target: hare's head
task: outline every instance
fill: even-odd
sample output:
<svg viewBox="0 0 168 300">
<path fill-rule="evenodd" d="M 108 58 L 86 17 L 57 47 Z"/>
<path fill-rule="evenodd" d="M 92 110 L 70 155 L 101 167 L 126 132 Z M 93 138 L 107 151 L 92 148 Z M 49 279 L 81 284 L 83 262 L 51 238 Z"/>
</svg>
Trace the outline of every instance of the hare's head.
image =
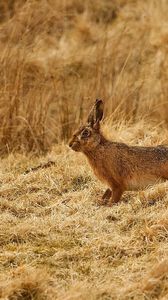
<svg viewBox="0 0 168 300">
<path fill-rule="evenodd" d="M 103 116 L 103 101 L 97 99 L 88 117 L 86 124 L 78 129 L 74 134 L 72 138 L 69 143 L 69 147 L 70 147 L 75 151 L 87 152 L 93 150 L 99 145 L 101 141 L 100 126 L 100 122 Z"/>
</svg>

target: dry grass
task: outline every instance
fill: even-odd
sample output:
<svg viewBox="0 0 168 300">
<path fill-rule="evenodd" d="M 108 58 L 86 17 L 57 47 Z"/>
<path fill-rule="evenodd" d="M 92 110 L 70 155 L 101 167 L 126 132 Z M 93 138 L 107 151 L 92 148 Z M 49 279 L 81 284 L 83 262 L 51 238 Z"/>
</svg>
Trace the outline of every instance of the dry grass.
<svg viewBox="0 0 168 300">
<path fill-rule="evenodd" d="M 0 243 L 1 247 L 0 264 L 0 293 L 1 299 L 64 299 L 68 300 L 107 299 L 123 300 L 128 299 L 167 299 L 168 291 L 168 248 L 167 243 L 168 233 L 167 192 L 168 188 L 167 184 L 159 184 L 141 192 L 125 193 L 120 204 L 112 208 L 100 207 L 96 204 L 103 193 L 104 187 L 94 177 L 84 157 L 71 151 L 65 145 L 56 146 L 44 157 L 35 158 L 30 155 L 11 154 L 1 161 L 0 181 L 2 185 L 0 189 L 0 210 L 1 214 L 0 227 Z M 113 128 L 112 132 L 117 139 L 124 137 L 129 143 L 144 144 L 155 144 L 156 140 L 161 142 L 168 133 L 161 128 L 151 128 L 139 123 L 137 131 L 134 125 L 128 127 L 122 125 L 120 129 Z M 43 166 L 26 174 L 25 170 L 39 165 Z M 44 164 L 50 160 L 56 163 L 44 169 Z M 144 135 L 142 140 L 142 131 Z"/>
<path fill-rule="evenodd" d="M 82 154 L 77 155 L 69 150 L 65 144 L 75 127 L 85 119 L 88 109 L 95 98 L 99 97 L 104 99 L 107 118 L 102 129 L 109 138 L 131 144 L 146 145 L 168 144 L 168 118 L 167 83 L 168 75 L 167 56 L 168 26 L 167 22 L 168 4 L 166 0 L 115 0 L 87 1 L 75 0 L 26 0 L 1 0 L 0 6 L 0 153 L 7 156 L 0 161 L 0 244 L 1 248 L 0 261 L 0 300 L 29 300 L 54 299 L 63 300 L 129 300 L 168 299 L 168 214 L 167 183 L 155 185 L 143 191 L 125 193 L 121 202 L 112 208 L 100 207 L 97 204 L 105 188 L 93 175 Z"/>
</svg>

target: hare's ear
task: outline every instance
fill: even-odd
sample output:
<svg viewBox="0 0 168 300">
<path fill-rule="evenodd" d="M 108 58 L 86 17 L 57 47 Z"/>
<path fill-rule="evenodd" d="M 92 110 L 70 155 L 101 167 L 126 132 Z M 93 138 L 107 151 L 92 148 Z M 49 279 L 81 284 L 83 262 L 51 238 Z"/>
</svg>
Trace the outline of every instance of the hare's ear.
<svg viewBox="0 0 168 300">
<path fill-rule="evenodd" d="M 98 99 L 96 99 L 96 101 L 90 112 L 87 120 L 88 124 L 92 126 L 92 127 L 96 124 L 98 124 L 101 120 L 103 116 L 103 101 Z"/>
</svg>

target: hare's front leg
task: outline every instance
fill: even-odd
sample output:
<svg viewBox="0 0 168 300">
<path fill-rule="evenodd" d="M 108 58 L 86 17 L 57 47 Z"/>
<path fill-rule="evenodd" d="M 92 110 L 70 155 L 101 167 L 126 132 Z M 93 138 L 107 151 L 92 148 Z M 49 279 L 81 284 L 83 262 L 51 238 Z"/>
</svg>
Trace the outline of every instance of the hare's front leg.
<svg viewBox="0 0 168 300">
<path fill-rule="evenodd" d="M 108 188 L 105 192 L 102 197 L 101 204 L 103 205 L 107 205 L 108 202 L 112 195 L 112 191 Z"/>
<path fill-rule="evenodd" d="M 112 206 L 112 205 L 117 203 L 119 202 L 122 195 L 123 191 L 120 186 L 117 186 L 115 184 L 112 188 L 111 196 L 108 203 L 108 206 Z"/>
</svg>

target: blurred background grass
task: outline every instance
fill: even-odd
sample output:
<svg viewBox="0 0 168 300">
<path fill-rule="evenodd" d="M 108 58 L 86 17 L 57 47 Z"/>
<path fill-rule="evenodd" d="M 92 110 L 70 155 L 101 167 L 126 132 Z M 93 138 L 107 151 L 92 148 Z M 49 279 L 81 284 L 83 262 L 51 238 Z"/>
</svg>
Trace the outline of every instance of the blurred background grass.
<svg viewBox="0 0 168 300">
<path fill-rule="evenodd" d="M 1 0 L 0 5 L 0 153 L 4 154 L 13 151 L 34 151 L 38 153 L 48 151 L 54 143 L 66 142 L 77 125 L 85 119 L 87 111 L 96 97 L 104 99 L 108 121 L 113 123 L 123 121 L 135 123 L 142 118 L 151 123 L 164 124 L 167 128 L 168 120 L 168 102 L 167 98 L 168 90 L 168 24 L 167 20 L 168 12 L 168 2 L 164 0 L 116 0 L 112 1 L 108 0 L 83 1 L 79 0 L 42 0 L 38 1 L 32 0 Z"/>
</svg>

